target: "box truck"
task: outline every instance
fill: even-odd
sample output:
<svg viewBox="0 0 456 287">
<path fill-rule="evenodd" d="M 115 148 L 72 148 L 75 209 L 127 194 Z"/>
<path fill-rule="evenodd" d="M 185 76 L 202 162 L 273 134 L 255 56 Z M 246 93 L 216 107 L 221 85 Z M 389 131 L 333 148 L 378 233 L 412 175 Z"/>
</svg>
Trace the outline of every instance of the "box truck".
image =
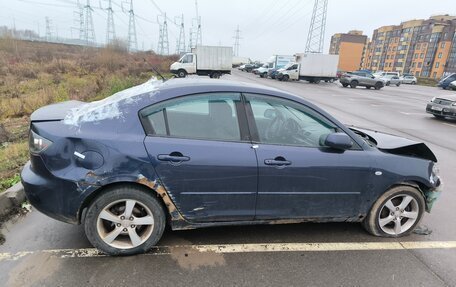
<svg viewBox="0 0 456 287">
<path fill-rule="evenodd" d="M 293 80 L 305 80 L 311 83 L 318 83 L 321 81 L 334 81 L 337 77 L 337 71 L 339 56 L 337 55 L 309 53 L 299 53 L 295 54 L 296 62 L 288 64 L 286 68 L 282 71 L 280 73 L 277 78 L 284 81 Z"/>
<path fill-rule="evenodd" d="M 212 78 L 218 78 L 222 75 L 231 73 L 233 53 L 232 51 L 232 47 L 212 46 L 198 46 L 192 49 L 191 53 L 186 53 L 180 58 L 178 62 L 173 63 L 170 67 L 170 72 L 180 77 L 185 77 L 190 74 L 205 75 L 209 76 Z"/>
</svg>

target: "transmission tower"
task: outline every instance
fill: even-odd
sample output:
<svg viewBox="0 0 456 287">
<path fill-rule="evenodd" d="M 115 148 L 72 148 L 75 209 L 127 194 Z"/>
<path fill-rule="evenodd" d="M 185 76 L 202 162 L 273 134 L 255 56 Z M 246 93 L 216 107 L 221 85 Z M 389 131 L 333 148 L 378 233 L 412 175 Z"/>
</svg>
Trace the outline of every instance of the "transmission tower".
<svg viewBox="0 0 456 287">
<path fill-rule="evenodd" d="M 46 33 L 45 35 L 46 41 L 51 41 L 52 37 L 51 25 L 51 20 L 46 15 L 45 19 L 46 27 Z"/>
<path fill-rule="evenodd" d="M 106 44 L 108 44 L 115 40 L 116 36 L 115 33 L 114 16 L 113 14 L 114 12 L 112 8 L 112 0 L 108 0 L 108 8 L 106 8 L 108 16 L 107 19 L 107 29 L 106 40 Z"/>
<path fill-rule="evenodd" d="M 196 29 L 196 33 L 195 46 L 200 45 L 202 45 L 202 38 L 201 21 L 201 17 L 199 16 L 198 9 L 198 5 L 197 0 L 195 0 L 196 18 L 196 22 L 197 26 Z"/>
<path fill-rule="evenodd" d="M 239 56 L 239 52 L 240 42 L 241 37 L 240 34 L 241 32 L 238 25 L 236 30 L 235 31 L 235 36 L 233 38 L 235 39 L 234 46 L 234 54 L 235 56 Z"/>
<path fill-rule="evenodd" d="M 185 46 L 185 37 L 184 20 L 184 16 L 182 13 L 181 17 L 178 17 L 176 18 L 180 20 L 180 28 L 179 37 L 176 44 L 176 54 L 178 54 L 178 55 L 184 52 L 185 52 L 186 47 Z"/>
<path fill-rule="evenodd" d="M 326 22 L 327 14 L 327 10 L 328 0 L 315 0 L 309 31 L 306 45 L 305 52 L 310 53 L 322 53 L 323 51 L 324 39 Z"/>
<path fill-rule="evenodd" d="M 79 35 L 78 37 L 81 42 L 84 41 L 85 31 L 84 26 L 85 28 L 84 13 L 84 5 L 78 0 L 76 6 L 77 4 L 77 9 L 78 10 L 74 11 L 75 21 L 76 26 L 77 24 L 77 29 L 76 27 L 72 28 L 77 30 Z"/>
<path fill-rule="evenodd" d="M 193 42 L 193 27 L 190 27 L 189 32 L 189 43 L 188 50 L 190 53 L 193 47 L 194 47 Z"/>
<path fill-rule="evenodd" d="M 137 50 L 137 38 L 135 20 L 135 16 L 133 8 L 133 0 L 130 0 L 130 8 L 128 12 L 129 14 L 128 41 L 128 48 L 130 51 L 135 50 Z"/>
<path fill-rule="evenodd" d="M 96 41 L 94 27 L 92 13 L 93 10 L 90 4 L 90 0 L 87 0 L 86 4 L 84 7 L 85 13 L 84 34 L 84 39 L 87 46 L 91 44 L 95 44 Z"/>
<path fill-rule="evenodd" d="M 163 55 L 169 55 L 169 45 L 168 34 L 167 19 L 166 14 L 165 12 L 163 19 L 163 23 L 160 23 L 160 16 L 156 17 L 159 24 L 159 35 L 158 48 L 157 50 L 158 54 Z"/>
</svg>

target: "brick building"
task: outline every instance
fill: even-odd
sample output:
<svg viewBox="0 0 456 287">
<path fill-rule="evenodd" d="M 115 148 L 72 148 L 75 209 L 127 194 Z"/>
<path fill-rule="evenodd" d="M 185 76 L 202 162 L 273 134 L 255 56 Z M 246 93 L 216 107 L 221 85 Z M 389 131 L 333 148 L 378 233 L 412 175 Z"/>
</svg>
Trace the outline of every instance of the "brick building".
<svg viewBox="0 0 456 287">
<path fill-rule="evenodd" d="M 361 31 L 354 30 L 347 33 L 341 33 L 335 34 L 331 37 L 330 48 L 329 54 L 335 54 L 339 55 L 339 60 L 338 69 L 342 71 L 352 71 L 360 69 L 362 64 L 363 56 L 366 46 L 367 40 L 367 36 L 363 35 Z"/>
<path fill-rule="evenodd" d="M 456 39 L 455 35 L 456 23 L 456 16 L 442 15 L 433 16 L 426 20 L 420 19 L 403 22 L 399 25 L 384 26 L 374 30 L 372 40 L 367 44 L 366 49 L 362 63 L 362 68 L 377 71 L 396 71 L 402 73 L 410 73 L 420 77 L 428 77 L 437 79 L 446 74 L 456 72 Z"/>
</svg>

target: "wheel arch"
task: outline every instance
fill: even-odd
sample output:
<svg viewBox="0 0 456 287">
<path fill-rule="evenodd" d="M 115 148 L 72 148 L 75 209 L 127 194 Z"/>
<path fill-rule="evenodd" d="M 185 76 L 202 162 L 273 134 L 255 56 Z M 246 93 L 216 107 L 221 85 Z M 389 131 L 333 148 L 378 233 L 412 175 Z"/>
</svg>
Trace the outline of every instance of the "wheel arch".
<svg viewBox="0 0 456 287">
<path fill-rule="evenodd" d="M 120 181 L 109 183 L 100 187 L 87 196 L 83 201 L 78 211 L 78 225 L 84 222 L 87 210 L 91 203 L 102 195 L 118 187 L 133 187 L 139 189 L 148 194 L 155 195 L 162 206 L 162 207 L 165 212 L 167 225 L 171 220 L 171 215 L 169 211 L 169 208 L 165 202 L 162 195 L 157 191 L 159 189 L 153 189 L 153 187 L 143 183 L 131 181 Z"/>
</svg>

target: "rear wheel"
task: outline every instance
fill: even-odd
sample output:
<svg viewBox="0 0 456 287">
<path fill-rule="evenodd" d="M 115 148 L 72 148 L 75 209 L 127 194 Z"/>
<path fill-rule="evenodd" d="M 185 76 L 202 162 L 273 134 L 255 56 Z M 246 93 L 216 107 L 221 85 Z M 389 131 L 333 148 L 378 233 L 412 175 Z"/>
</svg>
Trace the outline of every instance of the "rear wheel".
<svg viewBox="0 0 456 287">
<path fill-rule="evenodd" d="M 411 84 L 414 85 L 417 83 L 414 81 L 412 81 Z"/>
<path fill-rule="evenodd" d="M 358 84 L 358 82 L 357 81 L 353 81 L 350 83 L 350 87 L 352 88 L 356 88 Z"/>
<path fill-rule="evenodd" d="M 372 207 L 368 215 L 363 222 L 365 229 L 370 233 L 376 236 L 391 237 L 399 237 L 407 235 L 411 233 L 420 221 L 423 215 L 425 208 L 425 203 L 424 198 L 420 191 L 413 187 L 409 186 L 398 186 L 389 190 L 379 197 Z"/>
<path fill-rule="evenodd" d="M 84 223 L 85 233 L 92 245 L 108 255 L 129 255 L 146 252 L 159 241 L 163 233 L 166 223 L 165 218 L 165 213 L 162 206 L 156 197 L 139 188 L 131 186 L 120 186 L 108 190 L 92 202 L 88 209 Z"/>
<path fill-rule="evenodd" d="M 380 90 L 382 87 L 383 86 L 381 82 L 377 82 L 374 87 L 375 87 L 376 90 Z"/>
<path fill-rule="evenodd" d="M 348 87 L 348 84 L 344 83 L 341 85 L 345 88 Z"/>
<path fill-rule="evenodd" d="M 386 81 L 386 86 L 389 86 L 390 84 L 389 80 L 387 83 Z"/>
</svg>

